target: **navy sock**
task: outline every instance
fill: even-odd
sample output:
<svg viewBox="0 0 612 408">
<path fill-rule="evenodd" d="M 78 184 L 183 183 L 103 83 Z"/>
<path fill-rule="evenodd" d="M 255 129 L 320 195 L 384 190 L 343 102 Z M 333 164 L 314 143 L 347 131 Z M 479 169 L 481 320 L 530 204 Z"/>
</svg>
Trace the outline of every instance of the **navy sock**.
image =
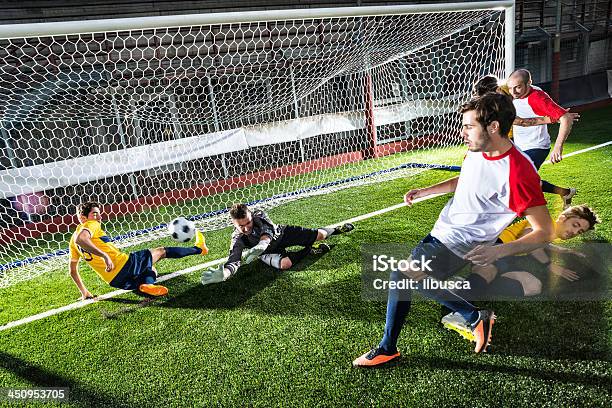
<svg viewBox="0 0 612 408">
<path fill-rule="evenodd" d="M 548 193 L 556 194 L 556 186 L 544 180 L 542 180 L 541 183 L 542 191 Z"/>
<path fill-rule="evenodd" d="M 417 290 L 425 296 L 432 299 L 455 312 L 459 313 L 466 321 L 471 323 L 476 321 L 479 315 L 478 310 L 475 306 L 460 296 L 449 290 L 445 289 L 425 289 L 423 286 L 423 281 L 421 281 Z"/>
<path fill-rule="evenodd" d="M 447 307 L 443 305 L 439 305 L 441 306 L 440 313 L 441 313 L 440 316 L 441 318 L 451 313 L 453 313 L 453 310 L 452 310 Z"/>
<path fill-rule="evenodd" d="M 156 280 L 156 278 L 152 276 L 146 276 L 144 280 L 144 283 L 147 284 L 154 284 Z"/>
<path fill-rule="evenodd" d="M 165 247 L 166 257 L 167 258 L 177 259 L 192 255 L 201 254 L 202 249 L 195 247 Z"/>
<path fill-rule="evenodd" d="M 411 302 L 411 289 L 394 289 L 389 291 L 386 314 L 386 320 L 383 338 L 379 345 L 387 354 L 392 354 L 397 352 L 397 341 L 407 315 L 410 310 Z M 395 271 L 390 274 L 390 281 L 399 281 L 405 278 L 399 271 Z"/>
</svg>

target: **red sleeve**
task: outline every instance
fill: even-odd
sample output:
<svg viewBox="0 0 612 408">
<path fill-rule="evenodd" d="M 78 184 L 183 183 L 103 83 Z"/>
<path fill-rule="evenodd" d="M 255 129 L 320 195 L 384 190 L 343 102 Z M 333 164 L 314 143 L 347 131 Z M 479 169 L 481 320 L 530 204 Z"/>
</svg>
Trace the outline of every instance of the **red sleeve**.
<svg viewBox="0 0 612 408">
<path fill-rule="evenodd" d="M 536 115 L 541 116 L 546 116 L 550 118 L 553 122 L 557 122 L 561 116 L 563 116 L 567 111 L 552 100 L 548 94 L 540 90 L 535 89 L 528 95 L 528 103 L 531 107 Z"/>
<path fill-rule="evenodd" d="M 533 164 L 519 151 L 515 150 L 510 158 L 510 172 L 509 179 L 510 189 L 509 206 L 519 217 L 523 216 L 526 209 L 547 204 L 542 191 L 540 178 Z"/>
</svg>

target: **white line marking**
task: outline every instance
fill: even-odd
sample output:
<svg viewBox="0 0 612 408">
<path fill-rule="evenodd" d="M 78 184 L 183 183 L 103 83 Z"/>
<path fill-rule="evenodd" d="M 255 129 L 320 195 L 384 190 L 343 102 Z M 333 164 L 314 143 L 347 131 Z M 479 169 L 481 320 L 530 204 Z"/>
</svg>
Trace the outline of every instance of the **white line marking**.
<svg viewBox="0 0 612 408">
<path fill-rule="evenodd" d="M 612 145 L 612 141 L 609 141 L 604 143 L 587 148 L 569 153 L 563 155 L 563 158 L 569 157 L 586 152 L 604 147 L 610 145 Z M 551 164 L 550 161 L 546 161 L 547 164 Z"/>
<path fill-rule="evenodd" d="M 98 296 L 94 301 L 93 299 L 80 301 L 64 306 L 14 321 L 8 323 L 4 325 L 0 326 L 0 331 L 2 331 L 22 325 L 67 311 L 78 309 L 101 300 L 107 299 L 130 292 L 126 290 L 118 290 Z M 157 282 L 163 282 L 174 278 L 183 275 L 223 263 L 228 258 L 222 258 L 188 268 L 168 274 L 160 276 Z M 328 226 L 330 228 L 339 226 L 345 223 L 351 223 L 360 221 L 401 208 L 406 206 L 403 202 L 389 207 L 359 216 Z M 570 153 L 563 156 L 565 158 L 607 146 L 612 145 L 612 141 L 608 142 Z M 441 196 L 442 194 L 437 194 L 417 199 L 413 201 L 415 203 Z M 551 164 L 548 160 L 545 164 Z"/>
<path fill-rule="evenodd" d="M 379 210 L 349 219 L 336 224 L 331 225 L 325 228 L 331 228 L 335 227 L 340 226 L 346 223 L 352 223 L 360 221 L 382 214 L 404 207 L 406 207 L 406 204 L 402 202 L 402 203 L 398 204 Z M 420 198 L 413 200 L 413 203 L 416 203 L 434 198 L 444 195 L 445 194 L 434 194 L 426 197 Z"/>
<path fill-rule="evenodd" d="M 0 331 L 6 330 L 15 327 L 22 325 L 70 310 L 78 309 L 101 300 L 105 300 L 116 296 L 131 292 L 128 290 L 115 290 L 115 291 L 100 295 L 93 299 L 83 300 L 61 307 L 44 312 L 21 319 L 10 322 L 0 327 Z M 186 274 L 202 269 L 217 265 L 226 261 L 228 258 L 222 258 L 188 268 L 168 274 L 159 277 L 156 282 L 161 282 Z"/>
</svg>

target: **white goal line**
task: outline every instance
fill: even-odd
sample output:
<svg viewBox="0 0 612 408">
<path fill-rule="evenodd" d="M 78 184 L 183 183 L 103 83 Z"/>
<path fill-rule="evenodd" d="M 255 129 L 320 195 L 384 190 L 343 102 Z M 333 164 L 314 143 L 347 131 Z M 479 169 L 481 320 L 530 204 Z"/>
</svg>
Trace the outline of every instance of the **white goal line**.
<svg viewBox="0 0 612 408">
<path fill-rule="evenodd" d="M 19 326 L 67 311 L 81 308 L 93 303 L 111 298 L 127 293 L 132 291 L 124 290 L 118 290 L 95 297 L 97 299 L 90 299 L 75 302 L 71 304 L 7 323 L 7 324 L 0 326 L 0 331 L 2 331 Z M 168 274 L 159 277 L 156 282 L 162 282 L 187 274 L 224 263 L 228 257 L 218 259 Z M 365 214 L 328 226 L 329 229 L 346 223 L 357 222 L 389 212 L 406 206 L 404 202 L 379 210 Z M 612 140 L 604 143 L 569 153 L 563 156 L 565 158 L 580 154 L 604 147 L 612 144 Z M 415 203 L 427 200 L 444 195 L 445 194 L 436 194 L 414 200 Z M 543 164 L 551 164 L 549 160 Z"/>
</svg>

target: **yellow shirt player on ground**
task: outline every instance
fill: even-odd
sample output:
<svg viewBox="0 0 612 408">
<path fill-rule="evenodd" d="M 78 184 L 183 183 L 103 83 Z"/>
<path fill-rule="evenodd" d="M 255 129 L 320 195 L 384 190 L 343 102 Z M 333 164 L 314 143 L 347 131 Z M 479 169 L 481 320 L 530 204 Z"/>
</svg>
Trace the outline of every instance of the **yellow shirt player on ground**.
<svg viewBox="0 0 612 408">
<path fill-rule="evenodd" d="M 91 201 L 77 205 L 77 215 L 81 223 L 71 237 L 69 246 L 70 256 L 69 268 L 71 277 L 81 293 L 81 300 L 95 298 L 84 285 L 80 276 L 78 266 L 81 259 L 88 263 L 91 268 L 106 282 L 112 287 L 129 290 L 138 290 L 143 293 L 153 296 L 163 296 L 168 294 L 168 289 L 163 286 L 154 284 L 157 277 L 155 263 L 164 258 L 180 258 L 192 255 L 206 255 L 208 251 L 203 234 L 196 230 L 196 238 L 194 247 L 161 247 L 138 251 L 127 254 L 116 248 L 101 227 L 102 213 L 102 204 Z"/>
<path fill-rule="evenodd" d="M 468 300 L 477 300 L 485 295 L 519 298 L 539 295 L 542 291 L 542 277 L 538 278 L 534 271 L 523 270 L 512 262 L 513 257 L 499 259 L 492 264 L 484 266 L 474 266 L 470 275 L 466 279 L 470 284 L 470 291 L 461 294 Z M 553 223 L 555 228 L 555 240 L 568 240 L 594 228 L 600 221 L 597 215 L 588 205 L 577 205 L 564 210 Z M 574 271 L 552 263 L 550 258 L 540 246 L 529 253 L 537 262 L 547 267 L 548 273 L 556 275 L 571 282 L 579 279 L 578 274 Z M 531 226 L 527 220 L 523 219 L 509 226 L 499 235 L 498 244 L 515 241 L 531 231 Z M 455 331 L 468 340 L 474 341 L 474 337 L 464 319 L 456 313 L 449 313 L 442 318 L 442 324 L 447 328 Z M 562 253 L 571 253 L 583 257 L 582 253 L 566 248 L 547 243 L 546 247 L 555 252 Z"/>
</svg>

